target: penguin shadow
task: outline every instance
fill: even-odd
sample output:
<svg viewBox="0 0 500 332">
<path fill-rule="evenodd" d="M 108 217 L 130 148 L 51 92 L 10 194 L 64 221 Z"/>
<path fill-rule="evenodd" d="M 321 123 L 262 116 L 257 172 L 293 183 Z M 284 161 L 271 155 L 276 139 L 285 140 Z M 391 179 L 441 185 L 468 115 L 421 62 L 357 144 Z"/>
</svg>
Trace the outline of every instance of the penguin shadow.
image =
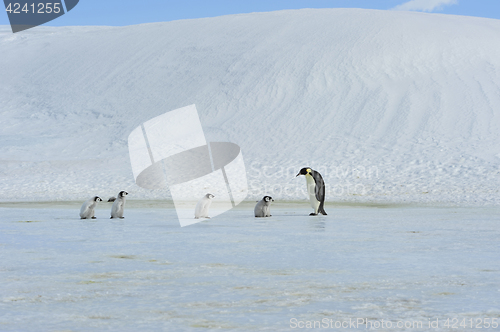
<svg viewBox="0 0 500 332">
<path fill-rule="evenodd" d="M 106 219 L 113 223 L 116 224 L 125 224 L 125 217 L 121 217 L 123 218 L 108 218 Z"/>
<path fill-rule="evenodd" d="M 101 222 L 106 221 L 110 219 L 109 216 L 103 215 L 101 216 L 97 216 L 93 218 L 71 218 L 72 220 L 76 220 L 74 219 L 84 222 Z"/>
<path fill-rule="evenodd" d="M 92 219 L 90 218 L 83 219 L 81 218 L 72 218 L 69 220 L 75 221 L 79 221 L 85 223 L 100 223 L 109 221 L 115 223 L 124 223 L 125 221 L 125 217 L 121 218 L 112 218 L 105 216 L 101 216 L 103 217 L 97 217 Z"/>
<path fill-rule="evenodd" d="M 326 227 L 326 224 L 324 220 L 319 219 L 313 220 L 312 219 L 308 221 L 308 224 L 311 229 L 315 231 L 325 231 Z"/>
<path fill-rule="evenodd" d="M 275 219 L 271 217 L 273 216 L 267 217 L 255 217 L 254 215 L 254 223 L 256 224 L 263 225 L 267 225 L 270 220 Z"/>
<path fill-rule="evenodd" d="M 77 220 L 84 222 L 96 222 L 100 219 L 102 220 L 105 218 L 91 218 L 93 219 L 87 218 L 77 218 Z M 74 220 L 73 217 L 72 220 Z"/>
</svg>

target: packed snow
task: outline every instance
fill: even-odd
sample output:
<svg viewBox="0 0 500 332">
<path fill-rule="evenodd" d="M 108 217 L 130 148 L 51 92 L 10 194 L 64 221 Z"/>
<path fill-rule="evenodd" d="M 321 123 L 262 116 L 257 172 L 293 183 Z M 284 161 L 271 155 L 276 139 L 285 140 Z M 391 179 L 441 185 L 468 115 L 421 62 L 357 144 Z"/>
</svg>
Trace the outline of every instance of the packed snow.
<svg viewBox="0 0 500 332">
<path fill-rule="evenodd" d="M 305 9 L 118 27 L 39 27 L 15 34 L 6 26 L 0 28 L 0 201 L 85 200 L 94 195 L 108 197 L 127 189 L 130 199 L 170 199 L 169 189 L 153 191 L 135 186 L 128 155 L 127 138 L 133 129 L 151 118 L 184 106 L 196 104 L 207 140 L 233 142 L 241 147 L 250 186 L 249 201 L 271 195 L 278 201 L 303 199 L 307 198 L 303 179 L 293 179 L 297 171 L 306 166 L 319 170 L 326 182 L 328 201 L 447 203 L 462 205 L 497 205 L 500 199 L 498 189 L 500 146 L 500 21 L 490 19 L 407 12 L 348 9 Z"/>
</svg>

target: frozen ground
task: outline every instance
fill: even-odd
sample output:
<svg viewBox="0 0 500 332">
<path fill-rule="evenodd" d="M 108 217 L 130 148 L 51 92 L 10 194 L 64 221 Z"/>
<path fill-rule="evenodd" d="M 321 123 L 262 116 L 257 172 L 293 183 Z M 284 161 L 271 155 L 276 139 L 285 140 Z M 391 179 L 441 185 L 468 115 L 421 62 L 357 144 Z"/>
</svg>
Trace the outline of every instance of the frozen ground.
<svg viewBox="0 0 500 332">
<path fill-rule="evenodd" d="M 175 221 L 175 212 L 168 204 L 131 202 L 123 220 L 108 220 L 110 205 L 101 204 L 95 221 L 78 220 L 79 203 L 61 203 L 1 205 L 0 217 L 0 331 L 91 331 L 99 330 L 122 331 L 164 331 L 255 330 L 282 331 L 291 330 L 290 320 L 346 322 L 350 319 L 367 318 L 372 322 L 391 321 L 393 328 L 378 329 L 386 331 L 429 331 L 428 322 L 439 319 L 440 328 L 432 331 L 458 331 L 444 326 L 447 318 L 477 322 L 500 318 L 500 271 L 497 260 L 500 255 L 498 218 L 500 211 L 497 207 L 456 208 L 393 206 L 353 206 L 327 205 L 328 216 L 310 217 L 307 202 L 278 204 L 272 208 L 273 218 L 257 219 L 252 216 L 252 206 L 247 203 L 210 221 L 183 228 Z M 422 328 L 408 329 L 396 327 L 397 322 L 422 322 Z"/>
</svg>

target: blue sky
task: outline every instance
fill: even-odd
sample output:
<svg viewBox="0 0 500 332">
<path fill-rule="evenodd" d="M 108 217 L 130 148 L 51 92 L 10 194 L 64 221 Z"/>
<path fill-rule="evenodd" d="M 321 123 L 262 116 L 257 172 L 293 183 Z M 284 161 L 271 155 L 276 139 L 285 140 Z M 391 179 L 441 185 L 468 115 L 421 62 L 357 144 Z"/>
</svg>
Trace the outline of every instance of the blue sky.
<svg viewBox="0 0 500 332">
<path fill-rule="evenodd" d="M 500 0 L 213 0 L 178 0 L 174 1 L 160 0 L 80 0 L 79 4 L 69 13 L 44 25 L 51 26 L 82 25 L 106 25 L 117 26 L 205 17 L 211 17 L 231 14 L 305 8 L 361 8 L 386 10 L 395 8 L 400 5 L 399 9 L 431 12 L 435 13 L 474 16 L 500 19 Z M 9 23 L 6 11 L 0 17 L 0 25 L 8 25 Z"/>
</svg>

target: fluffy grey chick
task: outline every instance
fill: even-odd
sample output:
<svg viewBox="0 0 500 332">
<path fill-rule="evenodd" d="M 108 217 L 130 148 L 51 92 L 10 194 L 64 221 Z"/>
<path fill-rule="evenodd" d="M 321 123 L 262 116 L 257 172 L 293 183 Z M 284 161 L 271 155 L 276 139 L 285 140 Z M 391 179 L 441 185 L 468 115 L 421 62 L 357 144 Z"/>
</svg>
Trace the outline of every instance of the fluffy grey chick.
<svg viewBox="0 0 500 332">
<path fill-rule="evenodd" d="M 263 199 L 258 202 L 255 207 L 254 210 L 255 217 L 269 217 L 271 216 L 270 211 L 270 203 L 274 201 L 271 196 L 264 196 Z"/>
</svg>

